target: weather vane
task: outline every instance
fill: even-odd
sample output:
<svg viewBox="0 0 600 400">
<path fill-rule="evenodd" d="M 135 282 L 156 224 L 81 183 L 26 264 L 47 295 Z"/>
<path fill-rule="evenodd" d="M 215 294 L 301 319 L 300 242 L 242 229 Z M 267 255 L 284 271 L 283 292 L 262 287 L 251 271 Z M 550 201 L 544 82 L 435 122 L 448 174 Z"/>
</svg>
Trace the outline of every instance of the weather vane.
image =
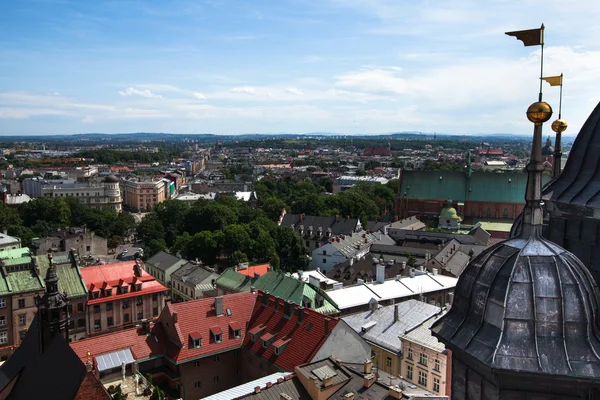
<svg viewBox="0 0 600 400">
<path fill-rule="evenodd" d="M 539 97 L 538 101 L 541 102 L 542 100 L 542 86 L 543 72 L 544 50 L 544 32 L 545 28 L 543 23 L 540 28 L 518 31 L 506 32 L 506 35 L 516 37 L 517 40 L 521 40 L 525 46 L 534 46 L 541 45 L 540 70 L 540 82 Z"/>
<path fill-rule="evenodd" d="M 553 157 L 552 177 L 554 178 L 561 174 L 562 151 L 561 146 L 561 134 L 566 130 L 568 126 L 567 122 L 562 119 L 562 106 L 563 84 L 563 74 L 557 76 L 545 77 L 541 78 L 553 86 L 560 86 L 559 105 L 559 112 L 558 119 L 553 122 L 551 126 L 552 130 L 556 133 Z"/>
</svg>

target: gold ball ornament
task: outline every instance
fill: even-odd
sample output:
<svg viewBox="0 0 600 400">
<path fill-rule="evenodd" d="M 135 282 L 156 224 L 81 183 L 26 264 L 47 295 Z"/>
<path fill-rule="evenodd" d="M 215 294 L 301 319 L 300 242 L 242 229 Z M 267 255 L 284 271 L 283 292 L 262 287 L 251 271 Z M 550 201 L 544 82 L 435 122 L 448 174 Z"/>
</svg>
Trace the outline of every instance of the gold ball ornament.
<svg viewBox="0 0 600 400">
<path fill-rule="evenodd" d="M 537 102 L 530 105 L 527 110 L 527 118 L 532 122 L 537 125 L 537 124 L 541 124 L 547 121 L 551 118 L 553 112 L 551 107 L 548 103 L 544 102 Z"/>
<path fill-rule="evenodd" d="M 566 130 L 568 126 L 567 122 L 561 119 L 558 119 L 554 121 L 551 126 L 553 131 L 560 134 Z"/>
</svg>

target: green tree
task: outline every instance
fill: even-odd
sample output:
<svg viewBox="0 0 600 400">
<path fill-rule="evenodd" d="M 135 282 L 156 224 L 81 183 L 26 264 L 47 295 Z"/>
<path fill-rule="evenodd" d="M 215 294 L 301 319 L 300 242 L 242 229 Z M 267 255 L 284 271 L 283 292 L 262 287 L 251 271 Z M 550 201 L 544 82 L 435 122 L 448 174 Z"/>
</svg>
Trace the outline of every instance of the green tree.
<svg viewBox="0 0 600 400">
<path fill-rule="evenodd" d="M 234 210 L 229 209 L 227 206 L 208 200 L 198 200 L 192 207 L 188 215 L 186 229 L 191 235 L 204 230 L 214 231 L 223 229 L 228 225 L 233 224 L 237 222 L 237 216 Z"/>
<path fill-rule="evenodd" d="M 221 231 L 216 232 L 202 231 L 197 233 L 192 237 L 187 249 L 187 256 L 191 259 L 197 258 L 203 261 L 204 264 L 212 265 L 216 263 L 221 252 L 223 239 L 223 235 Z"/>
<path fill-rule="evenodd" d="M 262 203 L 261 207 L 267 216 L 269 218 L 274 221 L 278 220 L 281 214 L 283 209 L 291 211 L 291 208 L 282 200 L 276 197 L 270 197 Z"/>
<path fill-rule="evenodd" d="M 192 236 L 190 236 L 188 232 L 183 232 L 183 234 L 179 235 L 176 239 L 174 243 L 170 248 L 171 252 L 175 254 L 178 253 L 184 258 L 189 258 L 188 250 L 192 241 Z"/>
<path fill-rule="evenodd" d="M 164 239 L 153 239 L 148 243 L 147 243 L 144 249 L 144 255 L 146 259 L 151 257 L 157 253 L 163 250 L 165 250 L 168 248 Z"/>
<path fill-rule="evenodd" d="M 137 227 L 137 235 L 144 243 L 149 244 L 153 240 L 161 240 L 164 242 L 165 235 L 163 226 L 161 222 L 158 218 L 154 213 L 150 213 L 145 216 Z"/>
<path fill-rule="evenodd" d="M 224 254 L 231 258 L 232 258 L 236 251 L 240 251 L 246 254 L 250 251 L 251 239 L 250 234 L 246 226 L 238 224 L 233 225 L 229 225 L 223 229 L 223 246 L 222 246 Z"/>
<path fill-rule="evenodd" d="M 70 225 L 71 221 L 71 211 L 69 205 L 61 198 L 40 197 L 24 204 L 21 208 L 21 217 L 25 226 L 32 226 L 40 221 L 44 221 L 54 227 L 65 227 Z"/>
</svg>

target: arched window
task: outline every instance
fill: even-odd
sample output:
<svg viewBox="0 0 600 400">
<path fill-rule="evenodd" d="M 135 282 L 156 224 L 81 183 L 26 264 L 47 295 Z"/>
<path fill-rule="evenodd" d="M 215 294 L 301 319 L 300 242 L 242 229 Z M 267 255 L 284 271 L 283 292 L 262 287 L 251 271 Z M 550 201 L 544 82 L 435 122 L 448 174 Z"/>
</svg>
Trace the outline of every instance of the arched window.
<svg viewBox="0 0 600 400">
<path fill-rule="evenodd" d="M 486 212 L 486 216 L 487 218 L 491 218 L 492 216 L 492 211 L 491 207 L 488 207 Z"/>
<path fill-rule="evenodd" d="M 508 208 L 504 208 L 503 213 L 503 218 L 507 219 L 508 217 L 509 219 L 509 213 Z"/>
</svg>

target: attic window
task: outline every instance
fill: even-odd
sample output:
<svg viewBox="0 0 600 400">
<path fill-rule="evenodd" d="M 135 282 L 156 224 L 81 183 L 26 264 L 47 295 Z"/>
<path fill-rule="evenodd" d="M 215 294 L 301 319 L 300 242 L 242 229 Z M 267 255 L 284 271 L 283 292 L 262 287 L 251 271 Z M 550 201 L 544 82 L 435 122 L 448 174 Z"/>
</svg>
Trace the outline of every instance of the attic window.
<svg viewBox="0 0 600 400">
<path fill-rule="evenodd" d="M 222 341 L 222 330 L 218 327 L 213 327 L 211 328 L 210 329 L 211 334 L 213 337 L 214 343 L 221 343 Z"/>
<path fill-rule="evenodd" d="M 202 337 L 199 332 L 195 331 L 189 334 L 190 339 L 191 339 L 193 349 L 194 348 L 200 348 L 203 346 L 202 345 L 201 341 Z"/>
<path fill-rule="evenodd" d="M 229 325 L 230 328 L 234 338 L 238 339 L 241 338 L 241 327 L 237 322 L 233 322 L 233 320 Z"/>
<path fill-rule="evenodd" d="M 141 291 L 142 289 L 142 284 L 140 283 L 135 285 L 135 290 L 137 291 Z"/>
<path fill-rule="evenodd" d="M 196 348 L 200 348 L 201 346 L 201 339 L 193 339 L 193 347 Z"/>
</svg>

